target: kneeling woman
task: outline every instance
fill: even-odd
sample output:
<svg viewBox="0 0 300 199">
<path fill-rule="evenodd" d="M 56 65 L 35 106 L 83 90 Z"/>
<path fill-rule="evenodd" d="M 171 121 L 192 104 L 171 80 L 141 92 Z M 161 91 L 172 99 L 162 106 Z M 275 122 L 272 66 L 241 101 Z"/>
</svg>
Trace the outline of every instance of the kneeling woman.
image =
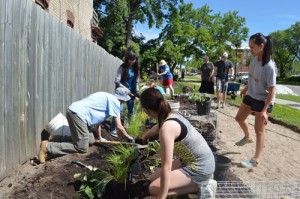
<svg viewBox="0 0 300 199">
<path fill-rule="evenodd" d="M 156 125 L 143 135 L 142 139 L 145 141 L 149 138 L 158 134 L 161 147 L 160 156 L 161 154 L 161 167 L 150 176 L 151 183 L 149 187 L 150 196 L 146 198 L 157 198 L 162 199 L 172 195 L 182 195 L 184 194 L 198 191 L 202 184 L 207 185 L 209 180 L 211 179 L 215 169 L 215 160 L 212 152 L 207 143 L 199 132 L 182 116 L 176 112 L 172 112 L 168 103 L 157 89 L 149 88 L 142 93 L 140 99 L 142 107 L 148 116 L 158 120 L 158 124 Z M 178 159 L 173 159 L 173 152 Z"/>
</svg>

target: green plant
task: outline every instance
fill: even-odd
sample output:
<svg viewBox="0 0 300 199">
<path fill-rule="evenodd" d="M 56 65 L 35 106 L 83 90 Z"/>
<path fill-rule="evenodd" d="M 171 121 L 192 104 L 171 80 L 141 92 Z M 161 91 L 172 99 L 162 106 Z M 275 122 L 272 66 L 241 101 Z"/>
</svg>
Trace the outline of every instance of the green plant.
<svg viewBox="0 0 300 199">
<path fill-rule="evenodd" d="M 105 191 L 105 188 L 110 181 L 114 180 L 118 183 L 126 185 L 127 178 L 128 176 L 128 172 L 133 161 L 138 158 L 138 154 L 136 151 L 136 145 L 130 144 L 123 145 L 119 144 L 112 148 L 112 153 L 107 156 L 106 160 L 110 166 L 110 172 L 106 172 L 98 169 L 94 171 L 90 171 L 85 174 L 82 180 L 82 183 L 78 192 L 80 196 L 88 197 L 89 198 L 102 197 Z M 82 174 L 78 173 L 74 175 L 74 178 L 79 178 Z"/>
<path fill-rule="evenodd" d="M 204 102 L 211 101 L 211 98 L 208 94 L 194 93 L 190 96 L 189 96 L 188 100 L 192 102 Z"/>
<path fill-rule="evenodd" d="M 98 169 L 96 170 L 90 171 L 86 173 L 82 180 L 82 183 L 78 192 L 79 195 L 85 197 L 87 197 L 91 199 L 96 197 L 97 196 L 99 198 L 103 196 L 104 190 L 106 186 L 113 178 L 110 174 L 104 171 Z M 80 175 L 82 174 L 78 173 L 74 175 L 74 178 L 78 178 L 82 176 Z"/>
<path fill-rule="evenodd" d="M 157 140 L 149 142 L 147 148 L 146 147 L 147 160 L 150 172 L 154 172 L 157 167 L 161 164 L 161 160 L 159 158 L 155 157 L 149 157 L 152 156 L 155 154 L 159 154 L 160 150 L 160 145 Z"/>
<path fill-rule="evenodd" d="M 146 121 L 148 117 L 146 113 L 142 111 L 141 107 L 138 104 L 134 107 L 136 107 L 136 111 L 135 109 L 136 114 L 134 115 L 133 115 L 128 124 L 126 127 L 126 128 L 130 135 L 131 136 L 134 138 L 136 138 L 141 134 L 143 133 L 142 128 L 145 124 Z"/>
</svg>

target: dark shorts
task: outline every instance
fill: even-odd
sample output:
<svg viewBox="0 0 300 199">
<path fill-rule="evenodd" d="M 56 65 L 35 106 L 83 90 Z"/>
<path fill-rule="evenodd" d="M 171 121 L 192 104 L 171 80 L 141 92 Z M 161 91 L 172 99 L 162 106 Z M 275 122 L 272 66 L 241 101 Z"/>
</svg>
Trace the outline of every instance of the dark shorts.
<svg viewBox="0 0 300 199">
<path fill-rule="evenodd" d="M 173 84 L 173 79 L 172 78 L 170 79 L 163 79 L 162 82 L 163 87 L 164 86 L 168 86 Z"/>
<path fill-rule="evenodd" d="M 243 100 L 243 105 L 244 103 L 247 107 L 248 105 L 252 111 L 257 112 L 261 112 L 265 105 L 265 102 L 263 101 L 257 100 L 253 98 L 248 95 L 246 95 Z M 273 105 L 269 105 L 268 109 L 267 107 L 267 112 L 270 113 L 272 112 Z"/>
</svg>

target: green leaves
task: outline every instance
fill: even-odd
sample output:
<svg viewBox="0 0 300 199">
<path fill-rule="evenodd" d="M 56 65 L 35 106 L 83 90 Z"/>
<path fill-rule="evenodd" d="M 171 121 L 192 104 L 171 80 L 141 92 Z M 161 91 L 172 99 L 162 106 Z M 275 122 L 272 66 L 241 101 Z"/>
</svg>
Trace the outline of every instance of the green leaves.
<svg viewBox="0 0 300 199">
<path fill-rule="evenodd" d="M 78 194 L 81 196 L 87 197 L 91 199 L 94 198 L 96 197 L 94 196 L 101 197 L 102 197 L 105 190 L 106 185 L 113 179 L 113 176 L 112 176 L 108 173 L 104 171 L 98 169 L 96 170 L 87 172 L 84 176 L 82 180 L 82 183 L 79 189 Z M 77 173 L 77 174 L 74 175 L 74 178 L 78 178 L 82 175 Z"/>
<path fill-rule="evenodd" d="M 192 102 L 206 102 L 211 100 L 211 97 L 208 95 L 206 94 L 194 93 L 190 96 L 189 96 L 188 100 Z"/>
</svg>

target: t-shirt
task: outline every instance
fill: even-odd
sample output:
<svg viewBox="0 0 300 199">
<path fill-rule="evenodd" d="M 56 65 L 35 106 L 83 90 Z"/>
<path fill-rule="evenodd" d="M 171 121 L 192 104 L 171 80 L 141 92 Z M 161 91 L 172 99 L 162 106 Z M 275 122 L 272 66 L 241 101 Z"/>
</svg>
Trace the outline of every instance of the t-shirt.
<svg viewBox="0 0 300 199">
<path fill-rule="evenodd" d="M 109 93 L 103 92 L 99 92 L 92 94 L 85 98 L 81 100 L 74 102 L 70 105 L 68 109 L 77 114 L 79 118 L 89 126 L 90 126 L 101 123 L 109 117 L 111 116 L 116 117 L 120 117 L 120 101 L 113 95 Z"/>
<path fill-rule="evenodd" d="M 162 73 L 166 71 L 168 72 L 162 76 L 164 80 L 172 79 L 173 77 L 173 76 L 168 65 L 167 64 L 163 66 L 160 66 L 159 69 L 160 73 Z"/>
<path fill-rule="evenodd" d="M 204 81 L 209 81 L 210 79 L 211 73 L 212 75 L 213 67 L 214 67 L 212 63 L 210 61 L 209 63 L 205 63 L 201 66 L 200 71 L 201 69 L 201 80 Z"/>
<path fill-rule="evenodd" d="M 264 101 L 267 99 L 268 93 L 268 87 L 271 87 L 276 85 L 276 66 L 274 61 L 270 60 L 269 63 L 268 63 L 263 66 L 262 67 L 262 63 L 258 61 L 258 57 L 254 57 L 251 61 L 249 67 L 249 71 L 248 86 L 247 95 L 248 95 L 257 100 Z M 275 100 L 275 95 L 272 101 L 273 104 Z"/>
<path fill-rule="evenodd" d="M 233 68 L 233 63 L 231 61 L 227 60 L 226 61 L 220 60 L 215 63 L 215 67 L 217 68 L 217 73 L 216 77 L 219 78 L 223 79 L 228 80 L 228 73 L 230 68 Z"/>
<path fill-rule="evenodd" d="M 212 174 L 215 170 L 215 160 L 212 152 L 207 143 L 201 134 L 193 127 L 189 121 L 179 114 L 171 113 L 166 120 L 174 119 L 178 119 L 178 121 L 182 122 L 183 126 L 182 127 L 186 128 L 186 134 L 184 137 L 179 136 L 175 141 L 174 148 L 174 154 L 181 159 L 183 166 L 181 169 L 184 173 L 189 174 L 208 175 Z M 183 129 L 181 129 L 181 133 L 183 133 Z M 176 140 L 180 138 L 180 140 Z"/>
</svg>

